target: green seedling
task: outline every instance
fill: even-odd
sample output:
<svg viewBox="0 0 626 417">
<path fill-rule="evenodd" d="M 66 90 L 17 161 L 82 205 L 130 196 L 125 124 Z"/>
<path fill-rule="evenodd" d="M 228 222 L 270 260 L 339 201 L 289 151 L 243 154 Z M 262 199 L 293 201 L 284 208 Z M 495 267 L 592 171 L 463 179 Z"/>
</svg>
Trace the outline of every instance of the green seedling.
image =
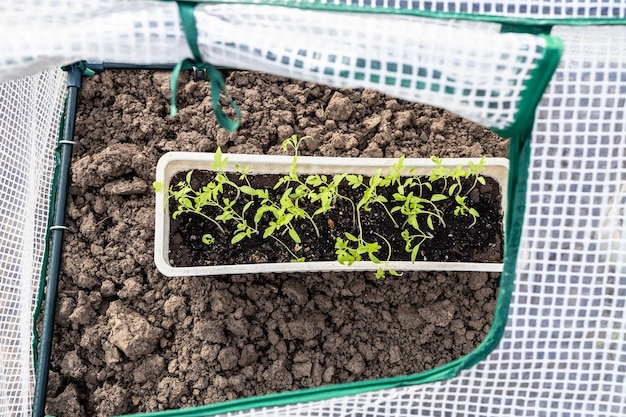
<svg viewBox="0 0 626 417">
<path fill-rule="evenodd" d="M 414 263 L 416 260 L 420 248 L 423 243 L 429 239 L 433 238 L 432 234 L 419 231 L 417 232 L 419 233 L 411 234 L 408 230 L 404 230 L 401 232 L 401 236 L 405 242 L 405 251 L 411 254 L 411 261 Z"/>
<path fill-rule="evenodd" d="M 391 259 L 392 249 L 390 242 L 383 236 L 377 233 L 374 233 L 385 243 L 387 247 L 388 254 L 386 259 L 383 265 L 378 268 L 375 274 L 377 279 L 385 278 L 387 272 L 393 276 L 401 276 L 403 273 L 399 273 L 393 269 L 389 268 L 389 263 Z"/>
<path fill-rule="evenodd" d="M 457 216 L 464 215 L 468 214 L 472 216 L 473 220 L 471 224 L 467 227 L 470 228 L 476 224 L 477 220 L 480 216 L 477 210 L 466 205 L 467 196 L 462 197 L 457 195 L 455 198 L 457 205 L 454 210 L 454 215 Z"/>
<path fill-rule="evenodd" d="M 469 176 L 474 176 L 474 183 L 466 193 L 467 194 L 473 190 L 478 184 L 485 185 L 486 181 L 484 177 L 480 175 L 484 170 L 485 165 L 486 161 L 485 157 L 482 157 L 478 164 L 476 164 L 469 160 Z"/>
<path fill-rule="evenodd" d="M 433 219 L 437 220 L 439 224 L 445 227 L 445 222 L 442 213 L 437 204 L 439 202 L 448 198 L 444 195 L 440 194 L 434 194 L 428 199 L 422 197 L 411 192 L 407 195 L 403 194 L 404 190 L 399 190 L 402 191 L 393 194 L 394 201 L 402 204 L 397 205 L 391 209 L 391 213 L 400 212 L 406 218 L 405 223 L 401 226 L 404 228 L 407 224 L 411 226 L 415 229 L 421 231 L 422 223 L 423 218 L 426 224 L 429 229 L 434 230 L 435 227 Z"/>
<path fill-rule="evenodd" d="M 448 171 L 443 165 L 443 159 L 436 156 L 431 156 L 431 161 L 436 165 L 432 170 L 428 180 L 431 184 L 432 183 L 440 179 L 444 180 L 444 189 L 448 188 L 447 180 L 449 176 Z"/>
<path fill-rule="evenodd" d="M 328 213 L 333 209 L 338 199 L 340 199 L 349 203 L 352 209 L 352 222 L 354 227 L 356 227 L 356 213 L 357 209 L 353 200 L 343 195 L 339 191 L 339 187 L 348 174 L 337 174 L 332 177 L 332 180 L 328 181 L 328 177 L 325 175 L 310 175 L 305 179 L 306 183 L 312 186 L 315 191 L 309 194 L 310 202 L 321 205 L 314 211 L 313 216 L 315 216 Z"/>
<path fill-rule="evenodd" d="M 399 226 L 387 206 L 388 201 L 387 198 L 379 194 L 379 187 L 384 180 L 381 176 L 381 169 L 377 169 L 371 178 L 369 179 L 368 184 L 365 184 L 363 175 L 358 175 L 350 174 L 346 176 L 347 183 L 354 189 L 363 188 L 364 190 L 362 197 L 356 204 L 357 218 L 359 217 L 359 212 L 361 209 L 365 211 L 370 211 L 373 204 L 377 204 L 381 206 L 397 228 L 400 227 Z M 386 180 L 385 184 L 390 184 Z"/>
</svg>

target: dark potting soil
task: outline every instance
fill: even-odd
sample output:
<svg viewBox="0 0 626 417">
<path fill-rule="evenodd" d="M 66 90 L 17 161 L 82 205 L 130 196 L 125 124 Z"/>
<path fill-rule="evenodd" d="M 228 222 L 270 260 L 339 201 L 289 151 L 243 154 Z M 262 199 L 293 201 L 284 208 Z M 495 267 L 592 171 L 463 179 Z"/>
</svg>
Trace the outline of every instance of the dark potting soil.
<svg viewBox="0 0 626 417">
<path fill-rule="evenodd" d="M 231 244 L 231 238 L 239 232 L 235 220 L 220 222 L 220 226 L 195 213 L 182 213 L 175 219 L 170 218 L 169 253 L 170 264 L 176 267 L 291 262 L 295 255 L 307 261 L 337 261 L 335 245 L 338 236 L 346 241 L 345 232 L 359 237 L 359 229 L 355 221 L 353 205 L 343 199 L 337 199 L 332 210 L 314 218 L 316 229 L 308 219 L 293 220 L 294 228 L 302 241 L 296 244 L 287 233 L 274 233 L 282 243 L 278 243 L 275 239 L 263 237 L 263 233 L 273 218 L 268 212 L 258 225 L 259 232 L 235 244 Z M 485 178 L 485 185 L 479 184 L 468 196 L 468 205 L 476 209 L 480 215 L 473 224 L 473 217 L 469 215 L 455 215 L 456 202 L 451 198 L 437 202 L 446 224 L 433 220 L 434 231 L 428 228 L 425 214 L 419 217 L 423 230 L 433 236 L 422 243 L 416 261 L 457 262 L 501 262 L 503 246 L 502 230 L 501 195 L 498 182 L 491 178 Z M 411 254 L 405 250 L 405 242 L 401 235 L 402 229 L 417 234 L 416 230 L 405 224 L 406 218 L 397 212 L 392 214 L 394 221 L 380 204 L 372 204 L 370 211 L 360 210 L 359 218 L 364 240 L 368 242 L 378 242 L 382 248 L 375 255 L 382 260 L 411 261 Z M 279 201 L 285 187 L 273 189 L 280 177 L 276 175 L 248 175 L 248 181 L 253 188 L 268 190 L 271 201 Z M 254 214 L 259 206 L 259 202 L 242 193 L 233 208 L 239 213 L 252 200 L 245 217 L 249 225 L 254 223 Z M 198 191 L 215 178 L 215 172 L 193 171 L 191 186 Z M 344 179 L 340 187 L 340 193 L 357 203 L 363 195 L 363 189 L 352 189 Z M 424 191 L 423 197 L 429 199 L 431 195 L 445 193 L 444 180 L 433 181 L 433 189 Z M 393 206 L 393 187 L 380 188 L 379 194 L 386 198 L 389 211 Z M 205 207 L 203 213 L 213 219 L 223 213 L 218 207 Z M 314 213 L 320 205 L 303 201 L 300 207 L 309 213 Z M 232 200 L 236 198 L 235 189 L 226 185 L 223 197 Z M 185 179 L 187 172 L 179 172 L 172 177 L 170 184 L 177 184 Z M 174 198 L 169 198 L 169 213 L 174 213 L 180 205 Z M 469 190 L 473 183 L 473 179 L 462 179 L 462 189 Z M 230 174 L 229 179 L 240 186 L 245 184 L 235 174 Z M 203 243 L 202 238 L 205 234 L 210 234 L 214 240 L 210 245 Z M 369 178 L 365 176 L 364 183 L 368 184 Z M 365 254 L 363 260 L 369 260 Z"/>
<path fill-rule="evenodd" d="M 204 277 L 169 278 L 157 273 L 153 259 L 155 195 L 151 188 L 158 159 L 168 151 L 214 152 L 218 146 L 227 153 L 282 154 L 281 142 L 293 134 L 313 136 L 300 150 L 302 155 L 353 157 L 473 157 L 507 157 L 508 141 L 449 112 L 419 104 L 404 102 L 370 90 L 346 90 L 248 72 L 231 72 L 226 81 L 229 93 L 242 110 L 243 124 L 237 133 L 221 130 L 211 110 L 209 83 L 193 81 L 188 73 L 180 74 L 177 117 L 169 118 L 169 72 L 107 71 L 83 80 L 78 109 L 63 258 L 48 391 L 47 414 L 59 417 L 103 416 L 186 407 L 225 400 L 346 382 L 412 374 L 437 367 L 472 351 L 481 343 L 491 326 L 500 274 L 472 272 L 406 272 L 402 277 L 376 280 L 372 272 L 262 274 Z"/>
</svg>

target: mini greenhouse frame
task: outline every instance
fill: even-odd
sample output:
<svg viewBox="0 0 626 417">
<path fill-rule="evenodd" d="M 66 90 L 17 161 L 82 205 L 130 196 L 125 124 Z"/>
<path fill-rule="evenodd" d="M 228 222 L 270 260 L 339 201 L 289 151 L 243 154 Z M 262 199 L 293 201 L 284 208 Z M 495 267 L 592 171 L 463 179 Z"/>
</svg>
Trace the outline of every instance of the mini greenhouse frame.
<svg viewBox="0 0 626 417">
<path fill-rule="evenodd" d="M 253 1 L 213 2 L 103 1 L 87 2 L 10 2 L 0 7 L 3 36 L 0 66 L 0 179 L 0 244 L 3 256 L 0 262 L 0 369 L 0 416 L 24 415 L 43 415 L 47 361 L 61 248 L 76 96 L 83 76 L 109 67 L 195 69 L 213 71 L 213 91 L 223 89 L 214 67 L 255 70 L 342 87 L 371 88 L 399 97 L 446 108 L 512 139 L 507 252 L 494 329 L 478 351 L 445 366 L 412 378 L 360 383 L 338 389 L 326 388 L 153 414 L 186 416 L 231 415 L 456 415 L 553 415 L 618 416 L 626 414 L 626 317 L 626 139 L 624 117 L 626 98 L 626 6 L 620 0 L 594 1 L 389 1 Z M 45 289 L 46 303 L 40 341 L 35 328 Z M 213 99 L 215 114 L 227 128 L 236 127 L 218 107 L 219 97 Z"/>
</svg>

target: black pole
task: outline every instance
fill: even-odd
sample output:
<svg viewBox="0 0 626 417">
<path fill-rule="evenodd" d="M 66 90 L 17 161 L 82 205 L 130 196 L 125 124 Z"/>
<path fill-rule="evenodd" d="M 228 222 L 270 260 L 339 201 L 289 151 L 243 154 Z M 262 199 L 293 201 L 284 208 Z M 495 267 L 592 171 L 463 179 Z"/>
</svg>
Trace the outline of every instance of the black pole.
<svg viewBox="0 0 626 417">
<path fill-rule="evenodd" d="M 33 417 L 44 417 L 49 366 L 56 309 L 58 284 L 61 261 L 65 217 L 66 202 L 69 185 L 69 171 L 73 145 L 74 126 L 78 95 L 82 80 L 82 71 L 76 63 L 68 68 L 67 90 L 68 90 L 63 137 L 59 143 L 60 147 L 60 162 L 56 198 L 54 206 L 53 221 L 51 228 L 51 253 L 46 286 L 45 300 L 39 349 L 38 363 L 36 374 L 33 409 Z"/>
<path fill-rule="evenodd" d="M 106 62 L 102 62 L 102 70 L 158 70 L 171 71 L 176 65 L 176 63 L 154 64 L 130 64 L 122 63 Z M 88 62 L 87 67 L 91 68 L 93 64 L 89 63 Z"/>
<path fill-rule="evenodd" d="M 177 63 L 151 64 L 133 64 L 110 62 L 87 62 L 83 62 L 85 67 L 92 70 L 97 73 L 107 70 L 156 70 L 169 71 L 173 70 Z M 215 66 L 216 69 L 223 71 L 236 71 L 232 68 L 219 66 Z"/>
</svg>

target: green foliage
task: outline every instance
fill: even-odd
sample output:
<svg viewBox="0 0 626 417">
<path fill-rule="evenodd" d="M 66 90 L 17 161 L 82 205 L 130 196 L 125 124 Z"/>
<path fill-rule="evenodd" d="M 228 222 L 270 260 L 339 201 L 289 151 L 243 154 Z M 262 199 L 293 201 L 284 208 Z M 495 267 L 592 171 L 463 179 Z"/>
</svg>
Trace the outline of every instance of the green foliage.
<svg viewBox="0 0 626 417">
<path fill-rule="evenodd" d="M 404 249 L 414 263 L 418 258 L 420 249 L 438 227 L 446 227 L 441 204 L 451 198 L 455 203 L 454 216 L 471 216 L 473 221 L 468 227 L 474 226 L 480 216 L 476 209 L 468 205 L 467 195 L 486 179 L 480 174 L 484 170 L 485 158 L 478 163 L 470 162 L 468 169 L 460 166 L 450 169 L 445 167 L 441 158 L 431 156 L 434 166 L 428 179 L 418 175 L 411 169 L 407 170 L 403 155 L 384 173 L 380 168 L 368 179 L 359 174 L 344 173 L 331 176 L 318 174 L 305 176 L 299 175 L 297 164 L 301 142 L 309 137 L 298 138 L 295 134 L 281 143 L 284 150 L 293 150 L 294 154 L 289 173 L 279 178 L 270 195 L 270 190 L 253 187 L 248 179 L 249 167 L 236 166 L 237 182 L 230 179 L 226 169 L 228 160 L 218 147 L 211 166 L 215 172 L 213 177 L 198 189 L 192 187 L 193 170 L 187 173 L 184 180 L 166 190 L 163 183 L 155 182 L 153 186 L 156 192 L 167 192 L 167 197 L 176 200 L 177 207 L 172 214 L 173 218 L 186 214 L 198 215 L 210 221 L 222 233 L 226 233 L 222 225 L 230 224 L 229 229 L 233 231 L 230 242 L 236 244 L 257 235 L 275 240 L 292 256 L 292 262 L 305 262 L 304 257 L 298 256 L 296 248 L 302 244 L 296 221 L 301 219 L 311 223 L 318 237 L 320 236 L 317 217 L 330 213 L 340 199 L 347 202 L 352 209 L 353 233 L 347 232 L 335 237 L 335 254 L 339 263 L 349 265 L 366 260 L 379 265 L 375 276 L 382 279 L 387 273 L 394 276 L 402 275 L 389 267 L 392 251 L 391 243 L 383 236 L 375 232 L 366 238 L 361 216 L 376 206 L 381 207 L 398 230 L 405 243 Z M 360 198 L 353 199 L 340 191 L 343 184 L 357 191 Z M 216 241 L 211 234 L 205 234 L 201 239 L 208 246 Z M 441 192 L 433 193 L 433 185 L 438 182 Z M 206 215 L 209 208 L 215 215 Z M 384 194 L 393 196 L 390 201 Z M 472 186 L 463 188 L 470 181 Z"/>
</svg>

